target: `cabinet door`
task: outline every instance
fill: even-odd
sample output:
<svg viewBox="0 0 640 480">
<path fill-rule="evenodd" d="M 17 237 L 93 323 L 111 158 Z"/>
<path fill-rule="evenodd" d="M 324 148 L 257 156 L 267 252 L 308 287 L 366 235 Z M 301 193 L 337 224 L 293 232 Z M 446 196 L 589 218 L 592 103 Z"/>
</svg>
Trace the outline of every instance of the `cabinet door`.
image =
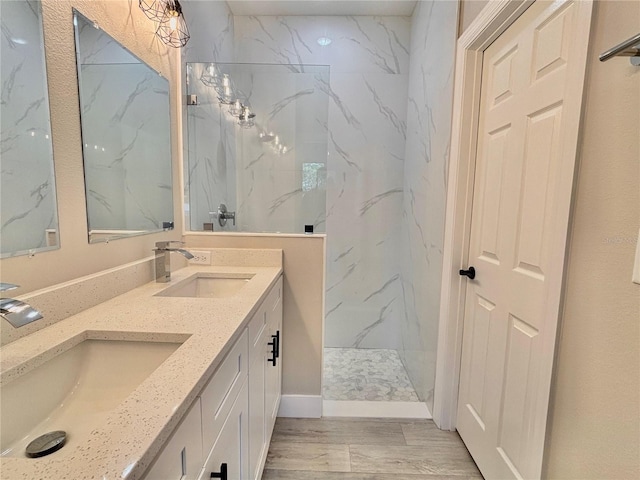
<svg viewBox="0 0 640 480">
<path fill-rule="evenodd" d="M 211 473 L 220 473 L 222 463 L 227 465 L 227 480 L 249 480 L 248 449 L 248 383 L 244 382 L 242 389 L 227 417 L 210 453 L 200 476 L 200 480 L 211 479 Z"/>
<path fill-rule="evenodd" d="M 274 367 L 273 362 L 267 361 L 265 393 L 265 426 L 267 434 L 267 443 L 269 442 L 278 412 L 281 394 L 283 352 L 282 311 L 282 277 L 274 287 L 268 299 L 267 327 L 269 332 L 270 338 L 269 342 L 277 341 L 278 345 L 278 355 L 276 359 L 276 364 Z M 271 347 L 269 347 L 267 358 L 271 358 Z"/>
<path fill-rule="evenodd" d="M 268 446 L 267 442 L 265 416 L 265 390 L 268 338 L 270 338 L 268 329 L 264 327 L 257 341 L 258 345 L 256 345 L 257 352 L 256 357 L 249 367 L 249 379 L 248 383 L 249 397 L 249 455 L 250 477 L 253 480 L 260 480 L 262 467 Z"/>
<path fill-rule="evenodd" d="M 246 329 L 216 371 L 208 384 L 201 393 L 203 451 L 205 456 L 211 449 L 220 432 L 221 428 L 242 388 L 246 381 L 248 369 L 248 355 L 247 334 Z"/>
<path fill-rule="evenodd" d="M 200 400 L 198 397 L 180 424 L 173 433 L 169 440 L 144 477 L 147 480 L 196 480 L 201 470 L 203 456 L 202 455 L 201 414 Z"/>
</svg>

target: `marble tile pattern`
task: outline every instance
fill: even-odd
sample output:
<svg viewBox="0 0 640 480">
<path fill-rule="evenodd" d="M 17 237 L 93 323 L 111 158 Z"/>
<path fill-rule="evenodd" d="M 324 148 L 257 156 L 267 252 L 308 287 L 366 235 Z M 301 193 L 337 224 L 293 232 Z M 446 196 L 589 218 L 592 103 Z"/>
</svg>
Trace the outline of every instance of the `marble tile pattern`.
<svg viewBox="0 0 640 480">
<path fill-rule="evenodd" d="M 239 65 L 231 67 L 231 75 L 240 91 L 244 92 L 255 115 L 255 127 L 246 129 L 236 125 L 237 177 L 237 222 L 240 231 L 264 232 L 304 233 L 304 225 L 313 225 L 315 233 L 323 233 L 325 228 L 326 189 L 327 136 L 320 126 L 327 124 L 329 98 L 323 86 L 329 82 L 329 68 L 325 66 L 306 67 L 301 71 L 293 71 L 285 66 L 275 65 Z M 274 134 L 273 139 L 260 138 L 259 133 Z"/>
<path fill-rule="evenodd" d="M 212 89 L 205 89 L 200 80 L 203 68 L 211 62 L 234 62 L 233 36 L 234 28 L 233 15 L 225 1 L 187 1 L 181 2 L 191 37 L 186 47 L 181 49 L 182 63 L 187 66 L 184 77 L 183 92 L 198 95 L 199 107 L 183 105 L 183 139 L 185 214 L 191 230 L 202 231 L 204 223 L 215 221 L 208 212 L 216 212 L 221 202 L 231 206 L 235 199 L 235 181 L 228 182 L 226 178 L 235 178 L 236 172 L 235 130 L 234 123 L 219 105 Z M 224 228 L 214 222 L 214 231 L 235 231 L 231 221 Z"/>
<path fill-rule="evenodd" d="M 409 67 L 410 17 L 260 17 L 240 16 L 235 18 L 235 61 L 266 63 L 330 65 L 330 82 L 320 85 L 329 97 L 328 122 L 319 126 L 328 138 L 326 230 L 328 235 L 325 345 L 332 347 L 393 348 L 399 347 L 399 320 L 404 316 L 400 282 L 400 269 L 404 155 L 406 135 L 407 91 Z M 316 40 L 320 37 L 332 38 L 330 46 L 320 46 Z"/>
<path fill-rule="evenodd" d="M 236 231 L 231 221 L 222 228 L 210 213 L 217 212 L 219 204 L 225 203 L 230 211 L 235 211 L 237 163 L 236 158 L 236 131 L 234 119 L 226 113 L 226 108 L 220 105 L 214 89 L 204 85 L 200 79 L 210 63 L 188 63 L 187 68 L 187 94 L 197 94 L 198 105 L 185 106 L 186 127 L 183 133 L 187 136 L 185 144 L 188 154 L 185 164 L 185 174 L 187 193 L 186 203 L 189 207 L 188 216 L 191 231 L 202 231 L 204 223 L 214 223 L 214 231 Z"/>
<path fill-rule="evenodd" d="M 169 82 L 132 55 L 102 30 L 94 28 L 92 24 L 80 17 L 78 21 L 78 51 L 83 151 L 89 230 L 155 230 L 161 228 L 163 221 L 173 221 L 173 206 L 170 127 Z"/>
<path fill-rule="evenodd" d="M 174 284 L 202 272 L 226 274 L 253 274 L 252 279 L 243 287 L 241 295 L 220 299 L 192 299 L 154 296 L 168 285 L 151 282 L 68 318 L 52 326 L 3 346 L 0 385 L 15 379 L 86 338 L 132 339 L 146 341 L 176 341 L 184 343 L 133 392 L 118 406 L 86 437 L 69 437 L 66 446 L 55 454 L 38 461 L 17 457 L 0 457 L 0 465 L 3 480 L 31 478 L 54 480 L 89 478 L 118 478 L 133 480 L 141 478 L 148 467 L 223 359 L 231 345 L 239 338 L 261 300 L 282 273 L 282 266 L 225 267 L 201 265 L 182 269 L 172 274 Z M 273 260 L 267 255 L 262 257 L 269 262 Z"/>
<path fill-rule="evenodd" d="M 435 382 L 435 369 L 443 245 L 444 221 L 453 88 L 453 77 L 457 24 L 457 2 L 427 1 L 418 2 L 413 17 L 411 45 L 411 61 L 409 79 L 406 150 L 405 155 L 402 212 L 402 258 L 401 287 L 404 316 L 400 323 L 401 341 L 399 352 L 420 398 L 433 410 L 432 395 Z"/>
<path fill-rule="evenodd" d="M 328 418 L 319 419 L 277 418 L 262 480 L 389 480 L 455 480 L 483 478 L 457 433 L 439 430 L 430 420 Z"/>
<path fill-rule="evenodd" d="M 330 400 L 400 401 L 418 401 L 417 395 L 396 351 L 387 349 L 324 348 L 323 399 Z"/>
<path fill-rule="evenodd" d="M 1 254 L 5 255 L 58 245 L 57 237 L 57 212 L 47 80 L 43 45 L 40 1 L 3 2 L 1 13 L 1 32 L 2 68 L 0 72 L 0 102 L 2 113 L 0 120 L 0 152 L 1 158 L 0 212 Z M 51 236 L 47 235 L 46 229 L 52 229 L 56 234 Z"/>
</svg>

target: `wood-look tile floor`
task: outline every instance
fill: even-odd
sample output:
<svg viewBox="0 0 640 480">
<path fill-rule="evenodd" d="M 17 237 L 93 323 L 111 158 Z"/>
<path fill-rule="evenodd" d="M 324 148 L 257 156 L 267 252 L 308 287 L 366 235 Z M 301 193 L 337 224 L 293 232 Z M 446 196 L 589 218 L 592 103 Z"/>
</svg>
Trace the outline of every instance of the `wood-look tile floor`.
<svg viewBox="0 0 640 480">
<path fill-rule="evenodd" d="M 262 480 L 446 480 L 482 479 L 481 475 L 457 433 L 439 430 L 431 420 L 335 418 L 307 419 L 277 418 Z"/>
</svg>

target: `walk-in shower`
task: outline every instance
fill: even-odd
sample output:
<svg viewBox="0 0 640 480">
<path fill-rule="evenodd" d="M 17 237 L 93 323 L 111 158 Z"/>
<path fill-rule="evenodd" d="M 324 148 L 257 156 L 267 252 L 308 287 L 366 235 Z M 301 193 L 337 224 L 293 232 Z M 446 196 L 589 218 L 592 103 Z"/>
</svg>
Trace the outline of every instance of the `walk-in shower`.
<svg viewBox="0 0 640 480">
<path fill-rule="evenodd" d="M 398 327 L 403 311 L 400 275 L 403 179 L 402 160 L 405 141 L 404 127 L 391 121 L 406 116 L 407 77 L 393 74 L 335 74 L 330 79 L 328 66 L 220 63 L 188 63 L 186 83 L 186 193 L 187 217 L 192 231 L 275 233 L 303 233 L 310 225 L 315 233 L 327 233 L 327 270 L 323 398 L 330 402 L 359 401 L 416 402 L 420 400 L 398 352 L 401 334 Z"/>
<path fill-rule="evenodd" d="M 305 233 L 305 226 L 311 225 L 314 232 L 325 232 L 327 139 L 329 66 L 201 63 L 187 63 L 187 107 L 188 189 L 186 202 L 191 230 L 287 233 Z"/>
</svg>

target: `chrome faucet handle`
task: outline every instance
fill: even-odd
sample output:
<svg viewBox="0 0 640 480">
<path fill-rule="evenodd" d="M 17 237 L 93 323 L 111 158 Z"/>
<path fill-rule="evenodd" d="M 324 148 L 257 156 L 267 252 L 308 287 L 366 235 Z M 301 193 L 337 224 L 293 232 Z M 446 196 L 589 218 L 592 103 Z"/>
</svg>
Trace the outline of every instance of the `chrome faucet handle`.
<svg viewBox="0 0 640 480">
<path fill-rule="evenodd" d="M 0 316 L 9 322 L 15 329 L 37 320 L 43 318 L 42 314 L 39 311 L 22 301 L 9 298 L 0 298 Z"/>
<path fill-rule="evenodd" d="M 156 250 L 162 251 L 168 249 L 172 243 L 173 244 L 184 245 L 184 242 L 180 241 L 159 241 L 155 243 Z"/>
<path fill-rule="evenodd" d="M 20 287 L 20 285 L 9 283 L 4 282 L 0 282 L 0 291 L 7 291 L 16 289 Z"/>
</svg>

